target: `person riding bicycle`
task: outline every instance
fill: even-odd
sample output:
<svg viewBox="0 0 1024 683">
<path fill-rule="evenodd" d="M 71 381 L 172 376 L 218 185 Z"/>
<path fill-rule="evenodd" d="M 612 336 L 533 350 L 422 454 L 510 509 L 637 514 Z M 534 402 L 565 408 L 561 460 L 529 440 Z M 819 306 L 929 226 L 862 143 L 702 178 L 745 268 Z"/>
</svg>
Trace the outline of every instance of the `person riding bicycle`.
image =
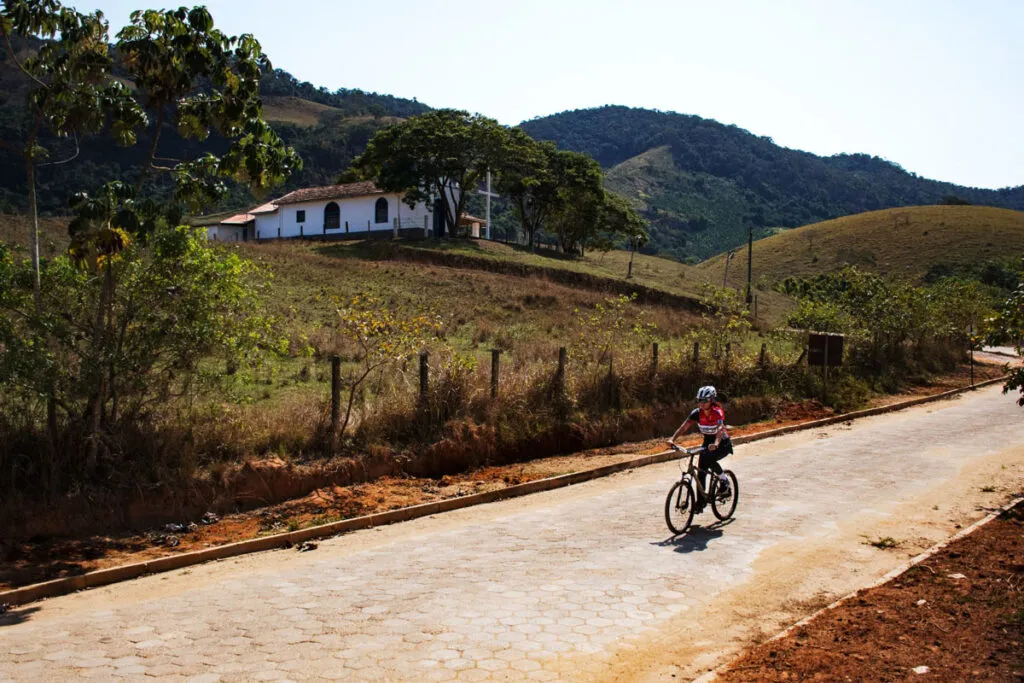
<svg viewBox="0 0 1024 683">
<path fill-rule="evenodd" d="M 696 424 L 704 440 L 697 467 L 702 471 L 709 471 L 719 476 L 719 493 L 729 495 L 729 481 L 718 462 L 734 451 L 725 423 L 725 414 L 714 386 L 707 385 L 700 388 L 697 393 L 698 408 L 693 410 L 668 441 L 668 443 L 674 445 L 675 439 L 687 431 L 692 425 Z M 705 502 L 698 486 L 698 508 L 703 508 Z M 711 483 L 708 479 L 709 489 Z"/>
</svg>

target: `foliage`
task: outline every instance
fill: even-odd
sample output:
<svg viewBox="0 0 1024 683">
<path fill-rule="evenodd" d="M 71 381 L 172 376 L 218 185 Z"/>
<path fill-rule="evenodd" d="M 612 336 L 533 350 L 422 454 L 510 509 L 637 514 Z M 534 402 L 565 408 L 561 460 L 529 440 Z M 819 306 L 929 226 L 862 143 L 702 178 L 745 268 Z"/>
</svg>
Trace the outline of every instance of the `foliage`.
<svg viewBox="0 0 1024 683">
<path fill-rule="evenodd" d="M 16 0 L 5 4 L 0 14 L 0 33 L 3 37 L 8 57 L 30 81 L 26 92 L 28 115 L 16 143 L 6 138 L 0 140 L 0 146 L 21 155 L 24 166 L 29 212 L 33 221 L 30 252 L 34 270 L 36 299 L 39 300 L 40 276 L 36 187 L 36 167 L 47 154 L 39 139 L 46 131 L 58 138 L 65 138 L 98 131 L 111 117 L 110 130 L 121 144 L 132 144 L 135 140 L 134 127 L 144 122 L 145 117 L 124 85 L 109 78 L 112 64 L 107 45 L 107 25 L 100 12 L 85 16 L 54 1 L 38 2 Z M 12 36 L 24 38 L 49 37 L 38 51 L 21 62 L 13 47 Z M 59 34 L 60 40 L 51 40 Z"/>
<path fill-rule="evenodd" d="M 643 309 L 635 305 L 637 295 L 610 297 L 588 309 L 574 309 L 573 314 L 575 333 L 570 350 L 572 359 L 588 367 L 592 364 L 599 366 L 609 361 L 616 350 L 625 356 L 652 343 L 657 329 L 655 324 L 646 320 Z"/>
<path fill-rule="evenodd" d="M 140 168 L 140 180 L 152 169 L 167 171 L 174 176 L 177 198 L 194 211 L 223 197 L 227 193 L 226 178 L 246 183 L 258 194 L 267 191 L 302 165 L 294 150 L 287 147 L 263 119 L 259 91 L 261 72 L 270 66 L 257 40 L 250 34 L 230 38 L 214 27 L 213 19 L 205 7 L 183 8 L 132 12 L 131 22 L 119 32 L 117 47 L 127 74 L 139 89 L 144 106 L 155 119 L 146 160 Z M 162 127 L 169 112 L 178 134 L 187 139 L 204 140 L 214 131 L 229 142 L 227 149 L 217 156 L 210 152 L 195 160 L 173 160 L 168 166 L 158 151 Z"/>
<path fill-rule="evenodd" d="M 694 337 L 713 359 L 722 359 L 726 357 L 726 348 L 736 346 L 738 351 L 739 344 L 751 328 L 749 313 L 738 292 L 708 283 L 702 287 L 701 300 L 705 308 L 702 318 L 702 322 L 695 332 Z"/>
<path fill-rule="evenodd" d="M 104 253 L 97 267 L 83 268 L 67 255 L 43 262 L 43 305 L 38 311 L 31 304 L 31 266 L 7 248 L 0 248 L 0 386 L 8 398 L 30 414 L 41 398 L 52 395 L 58 405 L 64 440 L 72 451 L 50 455 L 64 459 L 65 488 L 76 478 L 114 470 L 132 455 L 117 440 L 125 426 L 134 429 L 160 419 L 172 401 L 189 395 L 198 384 L 217 380 L 219 375 L 204 372 L 204 364 L 215 358 L 236 366 L 250 359 L 256 350 L 269 344 L 269 320 L 261 314 L 256 299 L 263 286 L 254 267 L 236 256 L 210 247 L 201 232 L 184 226 L 156 229 L 145 247 L 138 243 L 123 243 L 117 251 Z M 108 282 L 117 281 L 118 287 L 108 289 Z M 99 417 L 99 432 L 92 421 Z"/>
<path fill-rule="evenodd" d="M 355 397 L 365 381 L 373 374 L 404 363 L 425 348 L 428 339 L 439 332 L 441 328 L 440 320 L 435 316 L 423 315 L 407 315 L 393 310 L 380 299 L 356 295 L 343 307 L 339 309 L 340 324 L 339 331 L 348 342 L 348 359 L 354 363 L 345 380 L 349 392 L 345 415 L 338 431 L 339 436 L 344 435 L 351 419 Z"/>
<path fill-rule="evenodd" d="M 506 130 L 494 120 L 456 110 L 437 110 L 414 117 L 378 132 L 368 144 L 365 152 L 355 160 L 346 175 L 348 179 L 373 179 L 383 190 L 404 192 L 406 202 L 411 206 L 424 202 L 430 204 L 439 199 L 443 204 L 446 230 L 454 233 L 459 217 L 465 210 L 467 193 L 476 187 L 487 169 L 497 167 L 507 136 Z"/>
<path fill-rule="evenodd" d="M 988 342 L 994 344 L 1011 344 L 1016 350 L 1018 355 L 1024 355 L 1024 276 L 1019 285 L 1000 305 L 995 315 L 988 320 Z M 1007 365 L 1008 378 L 1003 388 L 1005 393 L 1018 390 L 1021 394 L 1017 401 L 1019 406 L 1024 406 L 1024 367 L 1019 365 L 1013 366 Z"/>
<path fill-rule="evenodd" d="M 884 369 L 893 370 L 905 364 L 908 355 L 924 362 L 942 362 L 959 358 L 972 342 L 967 332 L 987 317 L 991 304 L 990 295 L 980 283 L 946 279 L 929 286 L 915 286 L 909 283 L 889 280 L 851 266 L 839 272 L 821 275 L 812 279 L 788 278 L 779 285 L 780 290 L 798 299 L 800 308 L 790 316 L 789 324 L 798 328 L 827 332 L 839 332 L 846 335 L 847 354 L 855 370 L 868 373 Z"/>
</svg>

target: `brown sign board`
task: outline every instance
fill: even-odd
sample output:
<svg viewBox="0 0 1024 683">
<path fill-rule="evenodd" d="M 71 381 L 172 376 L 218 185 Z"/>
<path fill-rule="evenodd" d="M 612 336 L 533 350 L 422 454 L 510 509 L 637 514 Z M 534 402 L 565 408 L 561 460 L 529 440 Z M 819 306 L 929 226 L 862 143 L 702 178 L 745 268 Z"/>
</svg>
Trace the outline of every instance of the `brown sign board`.
<svg viewBox="0 0 1024 683">
<path fill-rule="evenodd" d="M 844 342 L 845 337 L 840 334 L 818 333 L 811 332 L 808 337 L 808 366 L 837 366 L 842 365 Z"/>
</svg>

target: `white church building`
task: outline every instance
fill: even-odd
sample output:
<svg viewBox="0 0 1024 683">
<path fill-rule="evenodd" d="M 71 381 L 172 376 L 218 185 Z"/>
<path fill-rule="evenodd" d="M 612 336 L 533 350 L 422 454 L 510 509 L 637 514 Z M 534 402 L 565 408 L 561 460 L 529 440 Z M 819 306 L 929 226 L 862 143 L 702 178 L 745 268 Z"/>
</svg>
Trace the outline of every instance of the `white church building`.
<svg viewBox="0 0 1024 683">
<path fill-rule="evenodd" d="M 210 239 L 225 241 L 240 241 L 297 238 L 337 239 L 371 237 L 423 237 L 435 234 L 443 220 L 443 207 L 418 203 L 411 209 L 402 201 L 403 193 L 382 191 L 371 181 L 300 189 L 244 213 L 232 216 L 208 227 L 207 234 Z M 467 227 L 473 237 L 486 237 L 486 227 L 480 219 L 470 216 L 460 216 L 459 225 Z"/>
</svg>

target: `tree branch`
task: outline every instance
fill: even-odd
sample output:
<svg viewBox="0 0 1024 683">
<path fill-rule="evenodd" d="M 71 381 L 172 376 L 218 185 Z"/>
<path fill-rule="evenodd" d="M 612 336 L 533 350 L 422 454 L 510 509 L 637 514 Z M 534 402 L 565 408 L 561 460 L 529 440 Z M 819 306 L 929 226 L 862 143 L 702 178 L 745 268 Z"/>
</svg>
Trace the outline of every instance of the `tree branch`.
<svg viewBox="0 0 1024 683">
<path fill-rule="evenodd" d="M 10 35 L 4 30 L 3 34 L 8 51 L 14 64 L 30 79 L 37 83 L 41 87 L 45 89 L 49 89 L 49 86 L 33 74 L 29 72 L 17 58 L 10 39 Z"/>
<path fill-rule="evenodd" d="M 54 166 L 69 163 L 79 156 L 80 152 L 80 147 L 77 132 L 73 132 L 75 143 L 75 151 L 73 155 L 65 159 L 58 161 L 41 163 L 37 164 L 38 168 L 49 166 Z"/>
</svg>

